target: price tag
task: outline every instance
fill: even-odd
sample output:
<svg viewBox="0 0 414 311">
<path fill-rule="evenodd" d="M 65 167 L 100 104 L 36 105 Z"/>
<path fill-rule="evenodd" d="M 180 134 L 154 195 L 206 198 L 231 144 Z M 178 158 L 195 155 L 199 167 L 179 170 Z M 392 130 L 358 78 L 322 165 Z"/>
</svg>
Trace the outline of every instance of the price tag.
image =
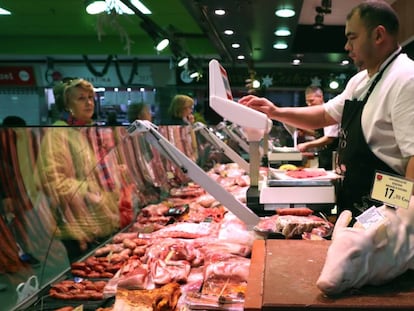
<svg viewBox="0 0 414 311">
<path fill-rule="evenodd" d="M 386 174 L 381 172 L 376 172 L 373 187 L 371 193 L 371 197 L 376 200 L 380 201 L 389 206 L 396 207 L 408 208 L 410 199 L 411 199 L 413 188 L 414 183 L 404 178 Z"/>
</svg>

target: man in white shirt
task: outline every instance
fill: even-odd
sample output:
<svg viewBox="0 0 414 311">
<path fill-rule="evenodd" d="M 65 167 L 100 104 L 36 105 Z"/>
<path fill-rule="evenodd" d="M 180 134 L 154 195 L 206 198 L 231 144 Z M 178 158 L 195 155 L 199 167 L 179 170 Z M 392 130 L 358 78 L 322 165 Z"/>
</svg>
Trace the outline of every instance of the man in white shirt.
<svg viewBox="0 0 414 311">
<path fill-rule="evenodd" d="M 337 198 L 339 211 L 347 209 L 356 214 L 377 203 L 369 199 L 375 171 L 382 171 L 392 174 L 398 174 L 414 180 L 414 61 L 408 58 L 406 54 L 402 54 L 398 41 L 399 22 L 398 17 L 390 5 L 382 0 L 362 2 L 348 14 L 345 29 L 347 40 L 345 48 L 360 71 L 350 79 L 344 91 L 323 105 L 297 108 L 279 108 L 268 100 L 250 95 L 241 98 L 239 102 L 252 108 L 264 112 L 271 118 L 301 128 L 318 128 L 334 124 L 341 123 L 340 140 L 338 149 L 340 173 L 344 176 Z"/>
<path fill-rule="evenodd" d="M 298 151 L 305 152 L 311 150 L 318 150 L 318 155 L 319 167 L 324 168 L 330 170 L 333 168 L 332 157 L 333 151 L 336 151 L 338 144 L 338 139 L 339 125 L 335 124 L 314 131 L 314 135 L 315 139 L 304 142 L 297 145 Z M 317 86 L 310 86 L 305 89 L 305 96 L 306 104 L 309 106 L 321 105 L 324 104 L 324 98 L 322 89 Z"/>
</svg>

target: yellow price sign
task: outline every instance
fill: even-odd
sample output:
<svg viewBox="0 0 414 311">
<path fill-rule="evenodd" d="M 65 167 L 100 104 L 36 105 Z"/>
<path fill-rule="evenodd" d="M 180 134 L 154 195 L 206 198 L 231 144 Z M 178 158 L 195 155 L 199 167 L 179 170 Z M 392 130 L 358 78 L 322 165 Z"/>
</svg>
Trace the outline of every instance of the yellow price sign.
<svg viewBox="0 0 414 311">
<path fill-rule="evenodd" d="M 380 201 L 389 206 L 396 207 L 408 208 L 410 199 L 412 195 L 414 183 L 411 181 L 404 178 L 380 172 L 376 172 L 373 187 L 371 193 L 372 199 Z"/>
</svg>

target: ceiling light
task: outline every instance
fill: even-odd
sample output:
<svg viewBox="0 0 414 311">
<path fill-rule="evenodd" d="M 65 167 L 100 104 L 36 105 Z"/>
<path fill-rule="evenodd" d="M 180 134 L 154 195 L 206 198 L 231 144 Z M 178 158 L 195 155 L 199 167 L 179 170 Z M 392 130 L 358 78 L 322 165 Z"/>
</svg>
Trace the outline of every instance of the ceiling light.
<svg viewBox="0 0 414 311">
<path fill-rule="evenodd" d="M 0 9 L 0 15 L 11 15 L 11 12 L 5 9 L 1 8 Z"/>
<path fill-rule="evenodd" d="M 236 43 L 234 43 L 231 45 L 233 49 L 234 47 L 235 49 L 240 48 L 240 44 Z"/>
<path fill-rule="evenodd" d="M 89 14 L 93 15 L 101 13 L 105 11 L 107 7 L 106 1 L 104 0 L 88 0 L 86 1 L 85 2 L 86 8 L 86 12 Z"/>
<path fill-rule="evenodd" d="M 276 42 L 275 44 L 274 42 L 273 48 L 276 49 L 287 49 L 288 46 L 287 43 L 283 42 Z"/>
<path fill-rule="evenodd" d="M 193 72 L 189 74 L 190 78 L 194 79 L 200 76 L 200 73 L 196 71 Z"/>
<path fill-rule="evenodd" d="M 169 39 L 167 38 L 162 38 L 157 42 L 155 47 L 158 52 L 160 52 L 164 50 L 169 44 Z"/>
<path fill-rule="evenodd" d="M 86 9 L 87 13 L 93 15 L 102 13 L 106 11 L 109 15 L 112 11 L 118 14 L 126 14 L 133 15 L 134 11 L 130 8 L 121 0 L 85 0 Z M 145 5 L 138 0 L 130 0 L 131 5 L 135 6 L 142 14 L 148 15 L 152 13 Z"/>
<path fill-rule="evenodd" d="M 293 65 L 299 65 L 301 62 L 301 60 L 299 59 L 294 59 L 292 62 Z"/>
<path fill-rule="evenodd" d="M 164 31 L 156 24 L 149 19 L 148 20 L 142 21 L 140 24 L 141 28 L 146 31 L 149 36 L 154 40 L 155 44 L 155 49 L 159 52 L 163 51 L 169 44 L 169 37 L 168 33 Z"/>
<path fill-rule="evenodd" d="M 224 34 L 229 35 L 233 35 L 234 33 L 234 31 L 229 29 L 227 30 L 226 31 L 225 29 Z"/>
<path fill-rule="evenodd" d="M 238 54 L 237 59 L 242 60 L 246 59 L 245 58 L 245 56 L 243 55 L 239 55 Z"/>
<path fill-rule="evenodd" d="M 112 6 L 108 6 L 109 10 L 114 9 L 116 13 L 120 14 L 124 14 L 133 15 L 134 13 L 134 11 L 132 10 L 126 5 L 121 1 L 119 1 L 113 2 L 112 0 L 111 5 Z"/>
<path fill-rule="evenodd" d="M 151 10 L 148 9 L 141 1 L 137 0 L 129 0 L 131 4 L 135 6 L 142 14 L 148 15 L 152 14 Z"/>
<path fill-rule="evenodd" d="M 184 56 L 180 58 L 179 59 L 177 63 L 177 66 L 180 67 L 182 67 L 186 65 L 189 61 L 189 57 L 185 56 Z"/>
<path fill-rule="evenodd" d="M 189 73 L 189 77 L 193 79 L 197 79 L 197 80 L 201 78 L 202 76 L 202 72 L 200 70 L 193 68 L 194 69 L 190 69 Z"/>
<path fill-rule="evenodd" d="M 222 9 L 216 9 L 215 12 L 215 14 L 221 16 L 226 14 L 226 11 Z"/>
<path fill-rule="evenodd" d="M 279 9 L 275 11 L 275 15 L 279 17 L 287 18 L 292 17 L 295 15 L 295 11 L 293 9 L 287 8 L 282 8 L 284 9 Z"/>
<path fill-rule="evenodd" d="M 259 81 L 255 79 L 254 81 L 253 79 L 252 86 L 252 87 L 256 89 L 260 87 L 261 85 L 260 81 Z"/>
<path fill-rule="evenodd" d="M 289 36 L 291 35 L 291 31 L 289 29 L 283 28 L 279 28 L 281 29 L 277 29 L 274 34 L 277 36 Z"/>
<path fill-rule="evenodd" d="M 331 82 L 330 80 L 329 87 L 334 90 L 338 88 L 339 86 L 339 85 L 338 81 L 334 80 L 332 80 Z"/>
<path fill-rule="evenodd" d="M 350 63 L 349 60 L 343 60 L 341 63 L 341 65 L 345 65 L 344 66 L 349 64 Z"/>
</svg>

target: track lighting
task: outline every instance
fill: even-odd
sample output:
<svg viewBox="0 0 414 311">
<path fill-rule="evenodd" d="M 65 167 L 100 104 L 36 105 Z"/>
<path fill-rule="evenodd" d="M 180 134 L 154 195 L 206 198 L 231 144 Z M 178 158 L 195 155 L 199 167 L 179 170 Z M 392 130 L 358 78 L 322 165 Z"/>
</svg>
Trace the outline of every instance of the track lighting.
<svg viewBox="0 0 414 311">
<path fill-rule="evenodd" d="M 149 36 L 153 39 L 155 43 L 154 48 L 159 52 L 163 51 L 169 45 L 170 41 L 166 32 L 162 30 L 159 26 L 150 20 L 149 19 L 140 23 L 141 28 L 147 32 Z"/>
<path fill-rule="evenodd" d="M 85 3 L 87 13 L 92 15 L 99 14 L 105 11 L 107 7 L 107 4 L 105 0 L 86 0 Z"/>
</svg>

